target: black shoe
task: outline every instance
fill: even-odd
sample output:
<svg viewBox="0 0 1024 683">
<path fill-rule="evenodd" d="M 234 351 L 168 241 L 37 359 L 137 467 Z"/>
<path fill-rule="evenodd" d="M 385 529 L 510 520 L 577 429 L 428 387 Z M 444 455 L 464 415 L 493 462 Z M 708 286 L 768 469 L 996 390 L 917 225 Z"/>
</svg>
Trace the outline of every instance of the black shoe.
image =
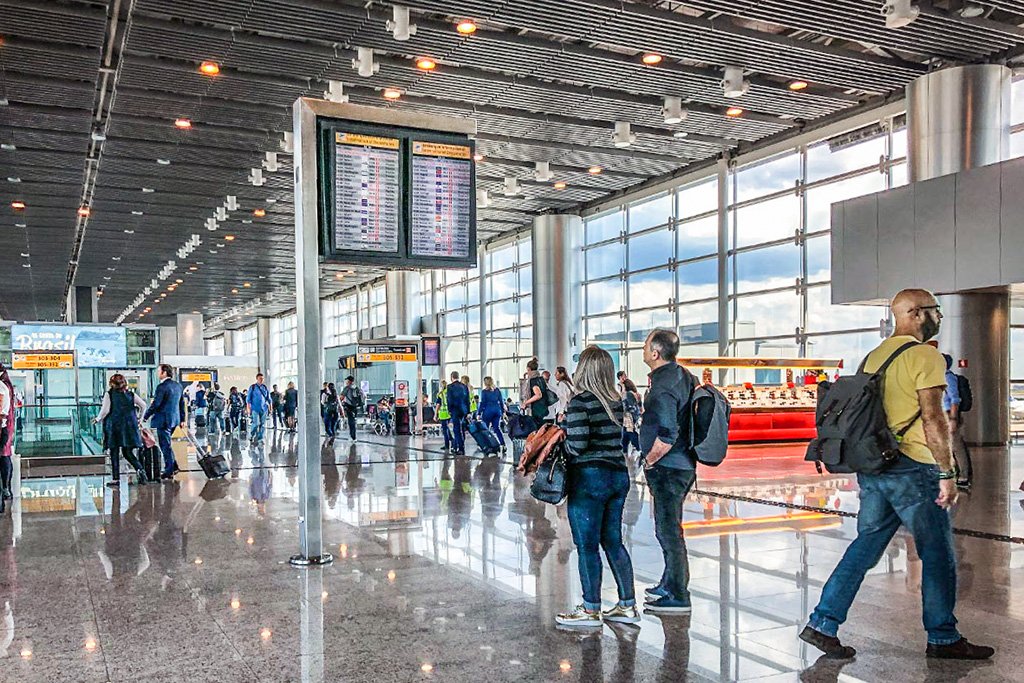
<svg viewBox="0 0 1024 683">
<path fill-rule="evenodd" d="M 0 492 L 0 497 L 4 500 L 12 500 L 13 496 L 11 489 L 7 488 L 3 488 Z"/>
<path fill-rule="evenodd" d="M 162 473 L 160 478 L 165 481 L 168 480 L 172 480 L 174 477 L 176 472 L 172 471 L 173 472 L 164 472 Z"/>
<path fill-rule="evenodd" d="M 136 471 L 137 479 L 137 485 L 147 485 L 150 481 L 146 474 L 144 470 L 140 469 Z"/>
<path fill-rule="evenodd" d="M 800 639 L 815 647 L 825 653 L 829 658 L 836 659 L 850 659 L 854 658 L 856 654 L 856 650 L 849 646 L 844 646 L 837 637 L 829 636 L 818 631 L 807 625 L 800 634 Z"/>
<path fill-rule="evenodd" d="M 111 488 L 119 488 L 120 484 L 119 480 L 114 480 L 105 484 L 106 487 Z"/>
<path fill-rule="evenodd" d="M 928 644 L 926 654 L 928 658 L 970 660 L 983 660 L 991 658 L 995 654 L 995 649 L 991 647 L 971 644 L 966 638 L 961 637 L 961 639 L 953 643 L 941 645 L 933 644 Z"/>
</svg>

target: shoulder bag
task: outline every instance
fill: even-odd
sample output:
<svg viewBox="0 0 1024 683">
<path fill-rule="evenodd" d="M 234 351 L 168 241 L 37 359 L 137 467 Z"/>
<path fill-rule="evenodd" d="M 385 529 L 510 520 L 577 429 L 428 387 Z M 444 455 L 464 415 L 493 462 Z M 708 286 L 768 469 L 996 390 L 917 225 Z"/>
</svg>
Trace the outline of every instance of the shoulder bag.
<svg viewBox="0 0 1024 683">
<path fill-rule="evenodd" d="M 560 441 L 553 445 L 548 456 L 540 463 L 531 486 L 531 495 L 538 500 L 547 503 L 558 505 L 567 497 L 567 472 L 564 445 Z"/>
</svg>

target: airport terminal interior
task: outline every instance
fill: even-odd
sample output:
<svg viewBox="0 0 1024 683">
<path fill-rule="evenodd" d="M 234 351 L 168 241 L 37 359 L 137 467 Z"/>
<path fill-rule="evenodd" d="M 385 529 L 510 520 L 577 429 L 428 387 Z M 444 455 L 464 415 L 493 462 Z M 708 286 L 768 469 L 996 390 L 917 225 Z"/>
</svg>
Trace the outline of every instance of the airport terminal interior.
<svg viewBox="0 0 1024 683">
<path fill-rule="evenodd" d="M 0 682 L 748 681 L 1024 681 L 1024 146 L 1024 1 L 999 0 L 0 0 L 0 466 L 0 585 Z M 956 632 L 996 653 L 980 659 L 938 658 L 921 604 L 936 601 L 933 563 L 920 535 L 901 526 L 864 579 L 838 636 L 857 656 L 836 656 L 806 641 L 808 618 L 862 524 L 861 500 L 876 475 L 824 470 L 805 458 L 827 424 L 818 397 L 854 375 L 867 355 L 904 326 L 904 314 L 939 325 L 933 343 L 947 358 L 945 418 L 924 410 L 932 384 L 918 385 L 923 424 L 950 424 L 954 468 L 927 480 L 959 495 L 946 514 L 955 559 Z M 616 590 L 621 571 L 604 560 L 597 625 L 565 624 L 584 593 L 573 490 L 560 505 L 535 496 L 542 475 L 519 470 L 534 387 L 557 422 L 576 398 L 563 379 L 589 358 L 610 358 L 620 398 L 636 389 L 643 405 L 621 419 L 623 493 L 621 535 L 631 562 L 637 619 L 608 618 L 633 606 Z M 721 464 L 699 463 L 675 533 L 685 539 L 690 599 L 671 595 L 662 507 L 651 450 L 665 444 L 652 350 L 663 332 L 678 338 L 677 365 L 727 405 Z M 902 314 L 894 295 L 911 287 L 937 295 Z M 110 455 L 131 431 L 139 465 Z M 452 375 L 468 385 L 468 414 L 454 405 Z M 135 414 L 132 393 L 148 413 L 111 427 L 117 410 Z M 479 397 L 501 391 L 492 422 Z M 569 488 L 587 468 L 569 464 Z"/>
</svg>

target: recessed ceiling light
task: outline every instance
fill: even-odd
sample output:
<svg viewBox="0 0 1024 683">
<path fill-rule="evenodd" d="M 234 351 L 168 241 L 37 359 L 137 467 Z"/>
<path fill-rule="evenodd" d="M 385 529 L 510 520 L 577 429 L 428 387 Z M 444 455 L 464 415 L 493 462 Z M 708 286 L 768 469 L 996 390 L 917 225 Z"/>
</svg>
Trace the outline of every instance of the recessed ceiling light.
<svg viewBox="0 0 1024 683">
<path fill-rule="evenodd" d="M 189 271 L 193 271 L 193 272 L 198 270 L 198 267 L 196 266 L 190 266 L 189 269 Z"/>
<path fill-rule="evenodd" d="M 251 283 L 247 282 L 246 281 L 243 285 L 243 287 L 248 288 L 252 287 L 251 286 Z"/>
<path fill-rule="evenodd" d="M 339 272 L 335 274 L 336 279 L 343 279 L 345 276 L 345 274 L 340 272 Z"/>
<path fill-rule="evenodd" d="M 20 178 L 21 177 L 17 177 L 11 176 L 12 177 L 7 177 L 7 181 L 10 183 L 18 183 L 22 182 Z"/>
<path fill-rule="evenodd" d="M 655 65 L 661 62 L 663 58 L 660 54 L 654 53 L 645 53 L 642 57 L 642 62 L 647 65 Z"/>
<path fill-rule="evenodd" d="M 478 162 L 482 162 L 485 158 L 484 154 L 476 153 L 473 157 L 474 161 Z"/>
<path fill-rule="evenodd" d="M 738 117 L 743 114 L 744 110 L 739 107 L 730 107 L 726 110 L 725 115 L 729 117 Z"/>
<path fill-rule="evenodd" d="M 793 91 L 797 91 L 805 89 L 809 86 L 808 82 L 801 80 L 795 80 L 788 83 L 788 88 Z"/>
<path fill-rule="evenodd" d="M 477 29 L 477 25 L 473 21 L 469 20 L 462 20 L 456 25 L 456 29 L 458 33 L 465 35 L 469 35 L 475 33 Z"/>
<path fill-rule="evenodd" d="M 10 203 L 11 208 L 17 211 L 24 210 L 26 207 L 26 202 L 19 200 L 15 200 Z"/>
<path fill-rule="evenodd" d="M 964 18 L 974 18 L 982 16 L 986 11 L 984 7 L 973 3 L 966 3 L 959 11 L 959 15 Z"/>
<path fill-rule="evenodd" d="M 218 64 L 214 62 L 210 61 L 205 61 L 200 64 L 199 71 L 205 75 L 211 76 L 216 75 L 220 73 L 220 68 Z"/>
<path fill-rule="evenodd" d="M 154 193 L 156 189 L 144 187 L 140 190 L 144 193 Z"/>
<path fill-rule="evenodd" d="M 673 137 L 678 138 L 685 138 L 688 136 L 688 132 L 684 131 L 677 131 L 673 132 Z"/>
<path fill-rule="evenodd" d="M 171 161 L 169 159 L 159 158 L 155 161 L 160 165 L 170 165 Z"/>
<path fill-rule="evenodd" d="M 174 281 L 178 284 L 184 283 L 183 282 L 183 280 L 181 279 L 177 279 Z"/>
<path fill-rule="evenodd" d="M 135 231 L 130 229 L 126 229 L 122 231 L 126 234 L 134 234 L 135 232 Z"/>
<path fill-rule="evenodd" d="M 391 100 L 395 100 L 399 99 L 402 95 L 401 91 L 396 88 L 385 88 L 383 92 L 383 98 Z"/>
<path fill-rule="evenodd" d="M 241 222 L 244 224 L 252 224 L 253 221 L 250 219 L 243 219 Z"/>
<path fill-rule="evenodd" d="M 89 217 L 91 214 L 91 209 L 87 206 L 83 206 L 78 209 L 77 213 L 81 217 Z"/>
<path fill-rule="evenodd" d="M 253 210 L 253 215 L 257 217 L 264 217 L 266 214 L 266 210 L 262 208 L 257 208 Z"/>
<path fill-rule="evenodd" d="M 27 258 L 31 255 L 28 253 L 21 253 L 21 255 L 23 258 Z"/>
<path fill-rule="evenodd" d="M 592 175 L 597 175 L 602 173 L 603 169 L 602 167 L 598 166 L 592 166 L 588 169 L 588 173 Z"/>
<path fill-rule="evenodd" d="M 8 143 L 0 143 L 0 150 L 7 151 L 16 151 L 16 145 Z"/>
<path fill-rule="evenodd" d="M 553 187 L 557 190 L 561 190 L 566 188 L 567 184 L 563 181 L 559 181 L 554 183 Z"/>
<path fill-rule="evenodd" d="M 185 118 L 179 118 L 174 121 L 175 126 L 180 129 L 189 129 L 192 127 L 192 123 L 189 119 Z"/>
<path fill-rule="evenodd" d="M 225 241 L 233 241 L 235 238 L 235 236 L 231 235 L 227 235 L 223 237 Z"/>
<path fill-rule="evenodd" d="M 21 265 L 25 268 L 30 268 L 32 264 L 26 263 Z"/>
<path fill-rule="evenodd" d="M 27 224 L 23 223 L 17 223 L 16 222 L 15 227 L 20 228 L 26 228 L 27 226 Z"/>
<path fill-rule="evenodd" d="M 237 294 L 239 290 L 236 288 L 232 288 L 231 291 L 232 294 Z"/>
<path fill-rule="evenodd" d="M 416 66 L 420 69 L 426 71 L 434 70 L 437 65 L 433 59 L 425 57 L 417 59 Z"/>
<path fill-rule="evenodd" d="M 140 216 L 144 215 L 144 212 L 136 210 L 132 210 L 131 213 L 132 215 L 136 216 Z"/>
</svg>

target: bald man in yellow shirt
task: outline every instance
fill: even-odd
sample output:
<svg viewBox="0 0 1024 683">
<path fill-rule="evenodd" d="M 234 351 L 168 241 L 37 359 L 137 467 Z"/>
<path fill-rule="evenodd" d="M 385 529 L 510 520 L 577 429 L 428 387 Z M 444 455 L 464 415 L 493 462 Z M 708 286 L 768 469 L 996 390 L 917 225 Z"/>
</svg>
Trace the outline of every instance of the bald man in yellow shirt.
<svg viewBox="0 0 1024 683">
<path fill-rule="evenodd" d="M 938 350 L 924 343 L 938 334 L 942 318 L 941 308 L 934 296 L 926 290 L 910 289 L 900 292 L 890 304 L 896 323 L 895 334 L 867 356 L 863 371 L 875 372 L 901 347 L 910 342 L 920 342 L 896 357 L 882 378 L 883 401 L 889 429 L 895 434 L 904 433 L 899 445 L 901 454 L 894 465 L 881 474 L 857 474 L 861 494 L 856 537 L 824 586 L 820 600 L 800 638 L 836 659 L 853 658 L 856 650 L 839 642 L 838 632 L 867 572 L 877 564 L 901 523 L 912 534 L 922 565 L 923 624 L 928 636 L 926 654 L 929 658 L 978 660 L 992 657 L 994 648 L 972 644 L 958 632 L 954 612 L 957 591 L 956 564 L 948 509 L 958 498 L 947 420 L 941 400 L 946 387 L 945 362 Z"/>
</svg>

